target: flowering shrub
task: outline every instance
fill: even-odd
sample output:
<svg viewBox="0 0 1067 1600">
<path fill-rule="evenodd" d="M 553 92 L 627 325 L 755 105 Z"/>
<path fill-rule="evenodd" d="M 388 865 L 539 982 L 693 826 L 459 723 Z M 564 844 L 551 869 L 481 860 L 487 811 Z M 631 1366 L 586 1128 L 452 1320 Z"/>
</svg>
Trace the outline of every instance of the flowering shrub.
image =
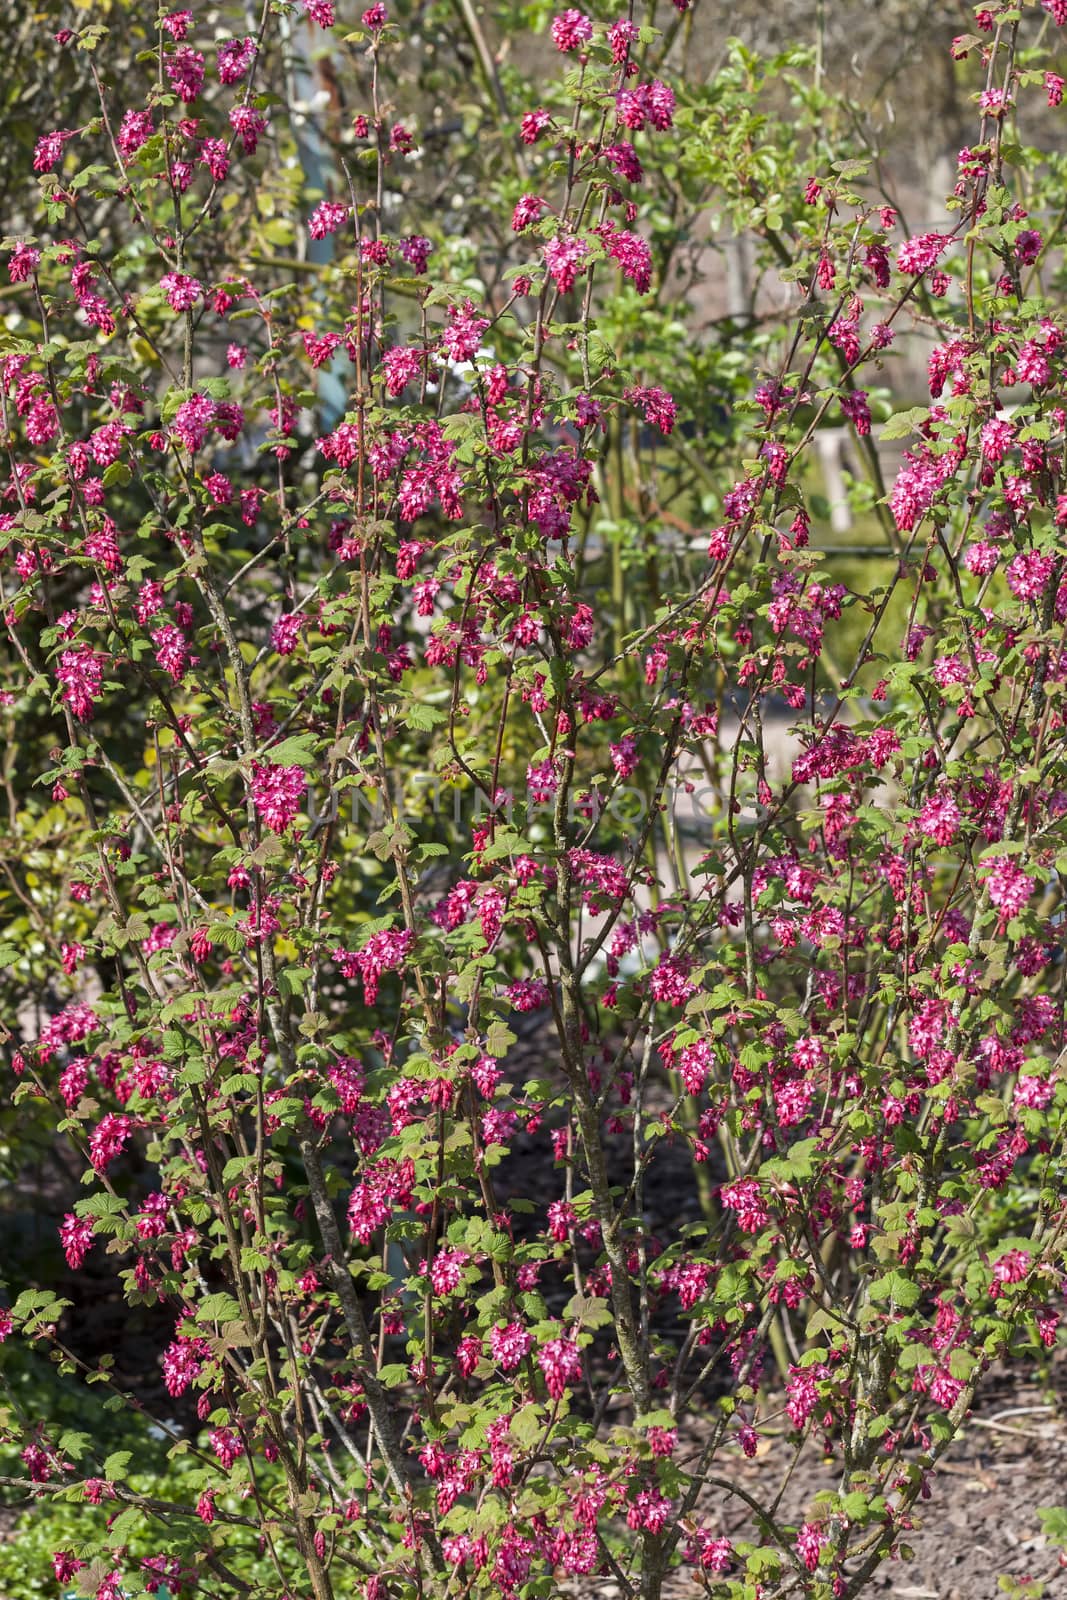
<svg viewBox="0 0 1067 1600">
<path fill-rule="evenodd" d="M 59 1229 L 70 1272 L 107 1258 L 128 1304 L 164 1318 L 165 1478 L 46 1414 L 2 1418 L 20 1467 L 4 1480 L 38 1502 L 99 1508 L 53 1556 L 56 1579 L 88 1593 L 530 1597 L 601 1578 L 653 1600 L 682 1563 L 712 1596 L 855 1595 L 891 1552 L 994 1360 L 1056 1343 L 1063 1284 L 1062 883 L 1067 815 L 1064 326 L 1042 286 L 1055 249 L 1005 180 L 1016 108 L 1058 106 L 1063 82 L 1036 55 L 1064 7 L 986 5 L 953 52 L 976 70 L 975 130 L 941 226 L 909 237 L 854 157 L 830 161 L 799 122 L 777 153 L 797 192 L 769 189 L 761 94 L 775 72 L 737 50 L 708 87 L 671 80 L 672 43 L 695 19 L 681 3 L 665 38 L 612 11 L 566 10 L 548 22 L 537 104 L 513 105 L 473 12 L 468 22 L 509 165 L 500 216 L 457 241 L 423 187 L 416 124 L 389 99 L 408 41 L 380 4 L 341 40 L 365 97 L 322 190 L 292 154 L 307 137 L 270 87 L 316 30 L 344 30 L 328 0 L 264 6 L 255 33 L 217 40 L 194 8 L 164 14 L 140 78 L 108 84 L 87 124 L 39 134 L 40 215 L 6 247 L 15 308 L 2 339 L 4 714 L 47 770 L 13 774 L 5 992 L 21 1010 L 9 1060 L 18 1104 L 79 1155 L 86 1187 Z M 685 341 L 658 189 L 678 184 L 753 232 L 792 296 L 770 331 L 709 354 Z M 811 544 L 810 459 L 821 422 L 847 423 L 871 477 L 865 503 L 892 555 L 889 578 L 869 594 L 838 580 Z M 738 1481 L 770 1420 L 836 1456 L 841 1487 L 791 1527 Z M 19 1292 L 0 1329 L 138 1412 L 143 1402 L 105 1360 L 84 1361 L 52 1284 Z M 907 443 L 891 484 L 871 439 L 884 354 L 913 318 L 932 332 L 929 405 L 896 415 L 879 435 Z M 693 1199 L 663 1218 L 648 1200 L 659 1175 Z M 695 846 L 681 819 L 699 778 L 710 796 Z M 91 60 L 104 38 L 94 23 L 56 43 Z M 770 729 L 783 700 L 792 726 L 784 761 Z"/>
</svg>

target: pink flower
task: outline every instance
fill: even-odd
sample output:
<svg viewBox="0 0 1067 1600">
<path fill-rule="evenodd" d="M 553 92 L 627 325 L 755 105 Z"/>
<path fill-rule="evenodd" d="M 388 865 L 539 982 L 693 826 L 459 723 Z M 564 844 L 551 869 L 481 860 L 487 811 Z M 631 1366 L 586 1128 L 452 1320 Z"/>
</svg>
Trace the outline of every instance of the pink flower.
<svg viewBox="0 0 1067 1600">
<path fill-rule="evenodd" d="M 670 1520 L 672 1512 L 672 1502 L 655 1489 L 641 1489 L 627 1507 L 627 1525 L 634 1530 L 643 1529 L 654 1534 L 659 1534 Z"/>
<path fill-rule="evenodd" d="M 172 309 L 180 313 L 192 308 L 202 296 L 203 290 L 199 281 L 193 277 L 179 273 L 168 273 L 161 278 L 160 284 Z"/>
<path fill-rule="evenodd" d="M 1018 1079 L 1013 1098 L 1015 1104 L 1036 1109 L 1045 1109 L 1052 1100 L 1055 1090 L 1055 1085 L 1053 1081 L 1033 1075 L 1022 1074 Z"/>
<path fill-rule="evenodd" d="M 495 1326 L 490 1330 L 489 1337 L 490 1350 L 493 1358 L 504 1372 L 510 1372 L 517 1367 L 533 1346 L 534 1338 L 515 1321 L 502 1326 Z"/>
<path fill-rule="evenodd" d="M 526 1014 L 543 1007 L 549 1003 L 550 993 L 547 985 L 544 980 L 537 978 L 515 980 L 505 988 L 505 995 L 516 1011 Z"/>
<path fill-rule="evenodd" d="M 808 1522 L 799 1529 L 796 1540 L 797 1553 L 809 1573 L 814 1573 L 819 1565 L 822 1550 L 827 1541 L 826 1533 L 821 1524 Z"/>
<path fill-rule="evenodd" d="M 608 38 L 613 60 L 616 64 L 622 64 L 628 57 L 631 45 L 639 39 L 639 30 L 635 24 L 627 19 L 621 19 L 609 25 Z"/>
<path fill-rule="evenodd" d="M 313 368 L 318 369 L 331 359 L 334 352 L 342 342 L 340 335 L 329 331 L 320 336 L 305 331 L 303 338 L 304 349 Z"/>
<path fill-rule="evenodd" d="M 903 533 L 912 532 L 928 509 L 941 481 L 941 468 L 935 463 L 911 454 L 905 454 L 904 461 L 898 472 L 890 498 L 890 505 L 898 530 Z"/>
<path fill-rule="evenodd" d="M 590 249 L 582 238 L 561 233 L 547 243 L 543 251 L 546 268 L 562 294 L 570 291 L 582 270 Z"/>
<path fill-rule="evenodd" d="M 842 353 L 848 365 L 853 365 L 859 358 L 861 348 L 858 331 L 858 322 L 852 318 L 838 318 L 828 328 L 828 339 Z"/>
<path fill-rule="evenodd" d="M 55 407 L 51 400 L 41 396 L 33 402 L 26 416 L 26 435 L 29 442 L 40 447 L 50 443 L 59 431 L 59 418 Z"/>
<path fill-rule="evenodd" d="M 250 792 L 253 805 L 267 827 L 273 832 L 279 834 L 285 832 L 298 813 L 307 785 L 306 774 L 300 766 L 286 766 L 269 763 L 256 764 Z"/>
<path fill-rule="evenodd" d="M 358 1242 L 367 1243 L 379 1227 L 390 1218 L 395 1206 L 405 1207 L 411 1200 L 411 1184 L 415 1180 L 412 1161 L 397 1162 L 386 1159 L 373 1165 L 365 1171 L 363 1182 L 356 1187 L 349 1200 L 348 1220 Z"/>
<path fill-rule="evenodd" d="M 948 236 L 932 231 L 911 238 L 900 247 L 897 257 L 898 270 L 910 274 L 919 275 L 930 269 L 938 260 L 949 242 Z"/>
<path fill-rule="evenodd" d="M 408 385 L 418 378 L 422 370 L 423 355 L 420 350 L 410 347 L 394 347 L 385 351 L 381 361 L 385 373 L 387 393 L 392 397 L 398 397 Z"/>
<path fill-rule="evenodd" d="M 636 234 L 615 228 L 612 224 L 604 224 L 597 230 L 607 250 L 608 255 L 617 262 L 625 277 L 630 279 L 639 293 L 644 294 L 649 290 L 651 284 L 652 264 L 651 251 L 646 241 Z"/>
<path fill-rule="evenodd" d="M 964 1389 L 963 1381 L 955 1377 L 947 1370 L 939 1369 L 932 1376 L 929 1386 L 930 1397 L 935 1404 L 946 1410 L 952 1410 Z"/>
<path fill-rule="evenodd" d="M 244 77 L 255 58 L 256 52 L 255 40 L 251 37 L 227 40 L 218 47 L 217 69 L 220 82 L 225 85 L 235 83 Z"/>
<path fill-rule="evenodd" d="M 399 246 L 400 254 L 418 276 L 425 273 L 429 258 L 433 251 L 431 240 L 419 235 L 412 235 L 401 240 Z"/>
<path fill-rule="evenodd" d="M 527 782 L 530 804 L 537 806 L 544 805 L 551 802 L 558 788 L 559 778 L 555 765 L 551 762 L 545 762 L 527 767 Z"/>
<path fill-rule="evenodd" d="M 123 440 L 130 431 L 125 425 L 115 422 L 104 424 L 93 432 L 90 442 L 90 446 L 94 463 L 104 468 L 120 458 L 122 451 Z"/>
<path fill-rule="evenodd" d="M 854 425 L 857 435 L 862 436 L 869 435 L 871 430 L 871 416 L 868 400 L 868 391 L 857 388 L 854 392 L 842 394 L 840 402 L 841 410 L 844 417 Z"/>
<path fill-rule="evenodd" d="M 93 1218 L 79 1218 L 72 1213 L 65 1216 L 59 1230 L 64 1253 L 69 1267 L 73 1270 L 80 1270 L 93 1241 L 94 1225 Z"/>
<path fill-rule="evenodd" d="M 181 42 L 185 37 L 192 20 L 192 13 L 186 9 L 181 9 L 165 15 L 162 20 L 162 25 L 176 42 Z"/>
<path fill-rule="evenodd" d="M 980 541 L 967 547 L 964 556 L 964 563 L 968 571 L 978 576 L 986 576 L 995 569 L 999 561 L 999 554 L 995 546 L 986 541 Z"/>
<path fill-rule="evenodd" d="M 201 161 L 208 170 L 213 181 L 218 184 L 224 181 L 229 171 L 229 155 L 225 141 L 218 138 L 210 137 L 204 140 L 200 154 Z"/>
<path fill-rule="evenodd" d="M 348 423 L 340 423 L 333 433 L 318 440 L 318 448 L 327 460 L 332 460 L 343 469 L 352 465 L 358 458 L 360 446 L 360 432 L 356 425 Z"/>
<path fill-rule="evenodd" d="M 266 130 L 267 124 L 265 117 L 251 107 L 242 105 L 232 108 L 229 115 L 230 125 L 241 139 L 243 151 L 247 155 L 254 155 L 260 138 Z"/>
<path fill-rule="evenodd" d="M 981 443 L 982 453 L 986 460 L 995 463 L 1002 461 L 1014 442 L 1016 429 L 1013 424 L 1005 419 L 995 418 L 984 424 L 981 433 Z"/>
<path fill-rule="evenodd" d="M 481 1119 L 481 1128 L 483 1141 L 486 1146 L 498 1145 L 507 1146 L 513 1136 L 518 1123 L 518 1116 L 514 1111 L 494 1107 L 484 1113 Z"/>
<path fill-rule="evenodd" d="M 232 1430 L 224 1428 L 214 1428 L 209 1435 L 209 1441 L 213 1450 L 224 1468 L 228 1471 L 244 1451 L 243 1443 Z"/>
<path fill-rule="evenodd" d="M 1039 387 L 1046 385 L 1050 380 L 1051 368 L 1046 347 L 1035 341 L 1026 341 L 1020 348 L 1015 367 L 1017 377 L 1020 381 Z"/>
<path fill-rule="evenodd" d="M 85 957 L 86 951 L 84 945 L 78 941 L 61 943 L 61 959 L 64 971 L 69 976 L 75 972 Z"/>
<path fill-rule="evenodd" d="M 549 1394 L 553 1399 L 560 1400 L 569 1385 L 578 1381 L 581 1376 L 581 1358 L 577 1343 L 564 1336 L 549 1341 L 538 1351 L 538 1362 L 544 1375 Z"/>
<path fill-rule="evenodd" d="M 639 758 L 636 740 L 633 735 L 626 735 L 622 740 L 609 746 L 609 751 L 614 770 L 621 779 L 625 780 L 635 771 L 639 763 Z"/>
<path fill-rule="evenodd" d="M 759 452 L 760 458 L 766 461 L 772 479 L 775 484 L 785 484 L 787 475 L 789 456 L 787 449 L 780 442 L 768 440 L 762 445 Z"/>
<path fill-rule="evenodd" d="M 116 137 L 116 144 L 124 162 L 128 162 L 156 131 L 151 112 L 146 110 L 142 111 L 130 108 L 126 111 Z"/>
<path fill-rule="evenodd" d="M 919 816 L 919 826 L 921 831 L 942 847 L 951 844 L 960 825 L 961 814 L 955 801 L 950 794 L 945 793 L 933 797 L 927 802 Z"/>
<path fill-rule="evenodd" d="M 208 429 L 215 420 L 218 409 L 215 402 L 204 394 L 195 394 L 179 406 L 171 425 L 172 431 L 191 453 L 198 451 L 204 445 Z"/>
<path fill-rule="evenodd" d="M 346 224 L 350 214 L 350 206 L 336 202 L 324 200 L 318 206 L 308 221 L 308 231 L 311 239 L 321 239 L 332 233 L 336 232 Z"/>
<path fill-rule="evenodd" d="M 452 1293 L 461 1285 L 464 1269 L 471 1259 L 469 1252 L 461 1249 L 449 1251 L 441 1251 L 435 1256 L 430 1273 L 433 1293 L 444 1296 Z"/>
<path fill-rule="evenodd" d="M 633 183 L 640 183 L 643 178 L 643 168 L 632 144 L 621 141 L 604 148 L 601 154 L 603 159 L 614 172 L 627 181 Z"/>
<path fill-rule="evenodd" d="M 648 124 L 659 131 L 664 131 L 672 125 L 675 107 L 675 96 L 670 86 L 657 79 L 632 89 L 621 90 L 616 98 L 616 110 L 620 121 L 631 130 L 639 131 Z"/>
<path fill-rule="evenodd" d="M 179 628 L 170 624 L 165 624 L 157 630 L 154 636 L 156 662 L 174 682 L 180 682 L 184 675 L 190 660 L 188 642 Z"/>
<path fill-rule="evenodd" d="M 589 41 L 593 35 L 593 22 L 584 14 L 576 9 L 569 9 L 554 18 L 551 27 L 551 35 L 554 43 L 559 51 L 566 53 Z"/>
<path fill-rule="evenodd" d="M 678 1436 L 676 1428 L 665 1428 L 657 1426 L 649 1427 L 647 1438 L 653 1457 L 667 1458 L 672 1455 L 677 1445 Z"/>
<path fill-rule="evenodd" d="M 721 1575 L 729 1571 L 734 1559 L 734 1551 L 730 1540 L 724 1536 L 712 1537 L 707 1531 L 701 1531 L 696 1534 L 687 1551 L 688 1558 L 705 1570 Z"/>
<path fill-rule="evenodd" d="M 459 1341 L 456 1348 L 456 1366 L 464 1378 L 469 1377 L 475 1372 L 484 1355 L 482 1342 L 477 1336 L 466 1336 Z"/>
<path fill-rule="evenodd" d="M 30 1477 L 35 1482 L 48 1482 L 56 1466 L 56 1459 L 53 1453 L 36 1443 L 30 1443 L 20 1453 L 20 1457 L 25 1464 Z"/>
<path fill-rule="evenodd" d="M 529 145 L 537 142 L 541 135 L 551 125 L 551 114 L 545 108 L 538 108 L 532 111 L 525 113 L 521 120 L 520 129 L 520 136 L 525 144 Z"/>
<path fill-rule="evenodd" d="M 514 207 L 511 224 L 513 232 L 521 232 L 537 220 L 546 208 L 546 204 L 540 197 L 528 194 L 521 197 Z"/>
<path fill-rule="evenodd" d="M 1055 558 L 1030 549 L 1016 555 L 1009 565 L 1006 574 L 1008 586 L 1019 599 L 1035 601 L 1043 595 L 1055 565 Z"/>
<path fill-rule="evenodd" d="M 1011 856 L 1001 856 L 984 863 L 990 870 L 986 881 L 991 902 L 1009 919 L 1018 915 L 1025 906 L 1035 887 L 1035 879 L 1024 873 Z"/>
<path fill-rule="evenodd" d="M 482 337 L 489 325 L 489 319 L 478 314 L 472 301 L 466 300 L 462 306 L 450 305 L 446 313 L 446 326 L 441 336 L 442 346 L 453 361 L 462 363 L 471 360 L 478 352 Z"/>
<path fill-rule="evenodd" d="M 88 720 L 95 704 L 101 694 L 103 659 L 87 645 L 78 645 L 62 653 L 56 675 L 63 688 L 62 698 L 80 722 Z"/>
<path fill-rule="evenodd" d="M 1036 1309 L 1034 1314 L 1039 1338 L 1045 1347 L 1051 1349 L 1056 1346 L 1059 1317 L 1059 1313 L 1048 1307 Z"/>
<path fill-rule="evenodd" d="M 223 473 L 215 472 L 204 477 L 204 487 L 213 505 L 220 507 L 232 503 L 234 493 L 231 481 Z"/>
<path fill-rule="evenodd" d="M 666 954 L 660 958 L 649 979 L 649 988 L 653 998 L 661 1003 L 676 1007 L 684 1006 L 696 990 L 686 971 L 687 962 Z"/>
<path fill-rule="evenodd" d="M 1032 264 L 1037 258 L 1043 246 L 1043 237 L 1039 230 L 1032 229 L 1021 231 L 1015 240 L 1014 251 L 1016 259 L 1025 265 Z"/>
<path fill-rule="evenodd" d="M 775 1113 L 780 1127 L 792 1127 L 803 1121 L 809 1116 L 816 1094 L 816 1085 L 809 1081 L 794 1081 L 775 1086 L 774 1095 Z"/>
<path fill-rule="evenodd" d="M 359 951 L 353 952 L 340 948 L 334 950 L 333 959 L 338 962 L 345 977 L 352 978 L 358 972 L 362 979 L 366 1003 L 372 1006 L 376 998 L 381 974 L 386 971 L 398 970 L 404 966 L 415 939 L 414 933 L 406 929 L 387 929 L 374 934 Z"/>
<path fill-rule="evenodd" d="M 75 136 L 72 130 L 56 130 L 38 138 L 35 147 L 33 161 L 33 170 L 40 173 L 52 171 L 58 163 L 65 141 Z"/>
<path fill-rule="evenodd" d="M 1030 1267 L 1031 1257 L 1028 1251 L 1020 1249 L 1007 1251 L 994 1262 L 992 1270 L 994 1280 L 999 1284 L 1018 1283 L 1024 1279 Z"/>
<path fill-rule="evenodd" d="M 199 1373 L 201 1365 L 200 1341 L 179 1339 L 167 1347 L 162 1360 L 164 1382 L 169 1394 L 176 1398 L 184 1392 Z"/>
<path fill-rule="evenodd" d="M 302 613 L 284 613 L 275 620 L 271 630 L 271 645 L 278 655 L 287 656 L 294 652 L 304 620 Z"/>
<path fill-rule="evenodd" d="M 720 1196 L 723 1205 L 737 1212 L 738 1224 L 742 1231 L 748 1233 L 758 1232 L 769 1220 L 769 1213 L 762 1198 L 759 1183 L 754 1179 L 741 1179 L 722 1186 Z"/>
<path fill-rule="evenodd" d="M 559 1242 L 566 1241 L 571 1231 L 578 1221 L 577 1213 L 572 1205 L 566 1201 L 551 1202 L 548 1208 L 549 1233 L 553 1239 Z"/>
<path fill-rule="evenodd" d="M 42 258 L 39 250 L 25 243 L 20 243 L 15 247 L 8 264 L 9 277 L 12 283 L 25 282 L 36 270 Z"/>
<path fill-rule="evenodd" d="M 998 118 L 1004 115 L 1005 111 L 1013 104 L 1011 96 L 1008 92 L 1001 88 L 992 88 L 979 93 L 979 107 L 987 115 Z"/>
<path fill-rule="evenodd" d="M 817 1383 L 828 1374 L 824 1365 L 818 1364 L 813 1366 L 803 1367 L 791 1366 L 787 1387 L 788 1398 L 786 1410 L 795 1428 L 803 1428 L 814 1410 L 818 1399 Z"/>
<path fill-rule="evenodd" d="M 89 1146 L 91 1163 L 96 1171 L 103 1172 L 121 1153 L 133 1131 L 133 1121 L 126 1115 L 117 1113 L 106 1113 L 90 1136 Z"/>
<path fill-rule="evenodd" d="M 199 94 L 204 80 L 205 66 L 204 56 L 187 45 L 181 45 L 173 54 L 165 58 L 165 69 L 173 87 L 182 101 L 188 103 L 196 99 Z"/>
<path fill-rule="evenodd" d="M 642 410 L 646 421 L 656 426 L 663 435 L 668 436 L 673 430 L 677 416 L 677 404 L 671 395 L 660 386 L 632 387 L 625 391 L 623 398 Z"/>
</svg>

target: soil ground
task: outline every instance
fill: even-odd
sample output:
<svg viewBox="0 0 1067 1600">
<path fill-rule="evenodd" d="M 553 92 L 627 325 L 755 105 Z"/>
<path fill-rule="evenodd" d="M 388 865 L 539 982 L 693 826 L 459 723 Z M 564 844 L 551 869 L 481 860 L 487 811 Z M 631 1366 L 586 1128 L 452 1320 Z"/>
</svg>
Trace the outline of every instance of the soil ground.
<svg viewBox="0 0 1067 1600">
<path fill-rule="evenodd" d="M 931 1498 L 917 1507 L 915 1532 L 908 1539 L 913 1559 L 889 1561 L 872 1577 L 864 1593 L 904 1600 L 992 1600 L 1005 1594 L 999 1577 L 1044 1582 L 1045 1600 L 1067 1597 L 1067 1570 L 1059 1566 L 1059 1551 L 1046 1542 L 1036 1508 L 1067 1504 L 1067 1420 L 1050 1389 L 995 1377 L 990 1380 L 964 1431 L 944 1458 L 932 1482 Z M 834 1472 L 815 1456 L 799 1465 L 782 1502 L 782 1513 L 794 1522 L 804 1515 L 817 1491 L 834 1487 Z M 760 1489 L 775 1483 L 782 1470 L 773 1444 L 764 1461 L 753 1461 Z M 784 1440 L 780 1456 L 789 1461 Z"/>
<path fill-rule="evenodd" d="M 1060 1564 L 1059 1548 L 1045 1538 L 1037 1508 L 1067 1505 L 1067 1419 L 1063 1402 L 1067 1387 L 1067 1369 L 1040 1386 L 1019 1376 L 991 1376 L 963 1432 L 944 1457 L 932 1482 L 932 1494 L 915 1512 L 915 1531 L 908 1536 L 911 1559 L 894 1558 L 872 1576 L 862 1595 L 865 1600 L 1005 1600 L 1005 1594 L 1028 1600 L 1067 1600 L 1067 1567 Z M 767 1505 L 777 1494 L 794 1454 L 788 1440 L 763 1440 L 755 1459 L 732 1459 L 727 1475 L 756 1500 Z M 779 1520 L 796 1524 L 814 1509 L 817 1493 L 837 1487 L 834 1468 L 811 1445 L 793 1471 L 780 1501 Z M 723 1494 L 718 1507 L 708 1505 L 702 1517 L 708 1526 L 737 1540 L 754 1537 L 746 1507 Z M 672 1575 L 665 1590 L 666 1600 L 693 1600 L 704 1591 L 695 1574 L 684 1569 Z M 621 1592 L 611 1580 L 597 1579 L 592 1587 L 570 1589 L 575 1600 L 617 1600 Z M 1015 1585 L 1034 1584 L 1034 1589 L 1015 1590 Z"/>
</svg>

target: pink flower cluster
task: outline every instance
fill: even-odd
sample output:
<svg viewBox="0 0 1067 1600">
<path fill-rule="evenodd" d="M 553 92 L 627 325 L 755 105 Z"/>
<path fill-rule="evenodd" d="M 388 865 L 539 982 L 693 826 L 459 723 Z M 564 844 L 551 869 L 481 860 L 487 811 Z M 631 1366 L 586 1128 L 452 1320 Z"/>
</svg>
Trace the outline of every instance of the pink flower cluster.
<svg viewBox="0 0 1067 1600">
<path fill-rule="evenodd" d="M 285 832 L 297 815 L 307 787 L 306 773 L 299 765 L 287 766 L 269 762 L 255 764 L 249 791 L 253 806 L 269 830 L 279 834 Z"/>
</svg>

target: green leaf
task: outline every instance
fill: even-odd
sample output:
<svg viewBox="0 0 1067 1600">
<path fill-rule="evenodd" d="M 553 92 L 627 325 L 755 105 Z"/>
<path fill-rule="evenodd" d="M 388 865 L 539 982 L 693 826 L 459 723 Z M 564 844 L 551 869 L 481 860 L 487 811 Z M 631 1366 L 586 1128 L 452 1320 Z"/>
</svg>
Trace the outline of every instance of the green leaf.
<svg viewBox="0 0 1067 1600">
<path fill-rule="evenodd" d="M 128 1543 L 144 1528 L 145 1514 L 139 1506 L 129 1506 L 119 1513 L 109 1525 L 108 1534 L 109 1542 L 116 1546 Z M 157 1592 L 156 1600 L 160 1600 L 167 1592 L 161 1588 Z"/>
<path fill-rule="evenodd" d="M 317 751 L 317 742 L 312 735 L 305 734 L 288 738 L 262 752 L 264 759 L 278 765 L 296 765 L 308 770 L 316 767 L 319 763 Z"/>
<path fill-rule="evenodd" d="M 1045 1537 L 1052 1543 L 1067 1548 L 1067 1508 L 1060 1506 L 1055 1507 L 1038 1507 L 1037 1512 Z"/>
<path fill-rule="evenodd" d="M 894 1270 L 872 1281 L 869 1287 L 869 1297 L 876 1302 L 890 1301 L 893 1305 L 906 1309 L 914 1307 L 919 1300 L 921 1291 L 918 1285 L 901 1271 Z"/>
<path fill-rule="evenodd" d="M 427 731 L 447 721 L 447 716 L 445 712 L 424 702 L 412 702 L 405 710 L 402 718 L 404 725 L 413 731 Z"/>
<path fill-rule="evenodd" d="M 522 1406 L 511 1419 L 509 1430 L 510 1436 L 525 1450 L 532 1448 L 540 1439 L 543 1429 L 543 1423 L 540 1406 L 531 1403 Z"/>
<path fill-rule="evenodd" d="M 197 1308 L 196 1319 L 198 1323 L 215 1322 L 222 1323 L 241 1319 L 240 1306 L 233 1296 L 224 1292 L 207 1295 Z"/>
<path fill-rule="evenodd" d="M 291 998 L 301 995 L 304 991 L 311 976 L 311 969 L 304 967 L 287 967 L 279 970 L 278 975 L 278 983 L 279 991 L 283 998 Z"/>
<path fill-rule="evenodd" d="M 515 1043 L 517 1037 L 511 1029 L 500 1019 L 496 1019 L 489 1026 L 486 1036 L 486 1049 L 488 1054 L 497 1059 L 501 1059 L 506 1056 L 511 1045 Z"/>
<path fill-rule="evenodd" d="M 890 441 L 910 437 L 916 432 L 920 425 L 928 419 L 929 411 L 924 407 L 914 407 L 894 414 L 881 427 L 879 437 L 881 441 Z"/>
<path fill-rule="evenodd" d="M 65 1430 L 59 1438 L 57 1447 L 59 1455 L 66 1455 L 75 1461 L 79 1461 L 92 1444 L 90 1435 L 72 1430 Z"/>
</svg>

